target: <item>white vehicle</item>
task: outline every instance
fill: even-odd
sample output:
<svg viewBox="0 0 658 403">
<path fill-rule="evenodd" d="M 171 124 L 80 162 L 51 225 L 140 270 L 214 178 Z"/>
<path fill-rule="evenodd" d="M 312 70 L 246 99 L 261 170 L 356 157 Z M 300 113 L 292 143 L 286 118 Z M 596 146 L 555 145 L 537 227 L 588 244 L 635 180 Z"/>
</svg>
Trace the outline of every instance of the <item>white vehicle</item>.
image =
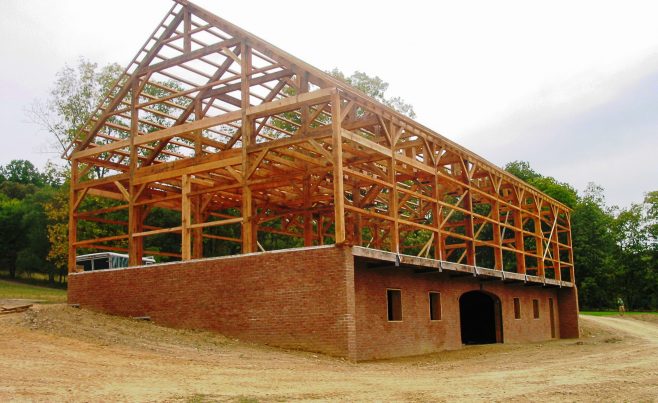
<svg viewBox="0 0 658 403">
<path fill-rule="evenodd" d="M 85 271 L 89 271 L 111 269 L 128 267 L 128 255 L 110 252 L 103 252 L 99 253 L 95 253 L 76 256 L 76 265 Z M 148 265 L 156 263 L 155 259 L 152 257 L 142 257 L 142 265 Z"/>
</svg>

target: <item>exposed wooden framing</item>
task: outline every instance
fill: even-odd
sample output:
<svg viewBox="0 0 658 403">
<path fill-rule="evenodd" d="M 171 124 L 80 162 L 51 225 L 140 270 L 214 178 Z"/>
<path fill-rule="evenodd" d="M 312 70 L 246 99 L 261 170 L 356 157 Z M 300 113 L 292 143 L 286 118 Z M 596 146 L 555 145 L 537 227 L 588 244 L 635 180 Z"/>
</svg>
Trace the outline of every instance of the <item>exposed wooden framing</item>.
<svg viewBox="0 0 658 403">
<path fill-rule="evenodd" d="M 138 188 L 134 185 L 134 176 L 137 168 L 138 154 L 137 148 L 134 143 L 138 133 L 138 119 L 139 111 L 137 106 L 139 102 L 138 87 L 139 89 L 139 83 L 136 79 L 133 83 L 131 91 L 131 116 L 130 149 L 129 191 L 126 191 L 119 181 L 114 182 L 129 202 L 128 211 L 128 235 L 129 265 L 133 266 L 142 264 L 143 252 L 143 238 L 139 237 L 134 237 L 134 233 L 140 233 L 143 229 L 143 223 L 142 206 L 135 206 L 135 202 L 139 196 Z"/>
<path fill-rule="evenodd" d="M 503 232 L 505 230 L 505 226 L 502 227 L 500 222 L 501 219 L 500 214 L 500 205 L 501 203 L 497 200 L 495 200 L 492 205 L 492 217 L 494 221 L 493 226 L 493 243 L 495 244 L 494 251 L 494 269 L 499 270 L 503 270 L 503 254 L 502 243 L 504 232 L 501 234 L 501 227 Z"/>
<path fill-rule="evenodd" d="M 69 209 L 68 234 L 69 245 L 68 252 L 68 272 L 70 273 L 76 271 L 76 256 L 77 250 L 76 246 L 77 238 L 77 223 L 76 210 L 83 197 L 75 188 L 74 186 L 70 186 Z M 72 158 L 71 163 L 71 183 L 75 183 L 80 179 L 78 178 L 79 170 L 78 161 Z"/>
<path fill-rule="evenodd" d="M 398 254 L 400 251 L 399 226 L 398 215 L 399 217 L 398 200 L 398 189 L 396 171 L 396 162 L 395 141 L 393 138 L 390 152 L 390 158 L 388 170 L 389 177 L 388 178 L 388 183 L 390 187 L 389 213 L 393 220 L 391 234 L 391 249 Z M 391 124 L 391 128 L 390 132 L 396 132 L 398 129 Z"/>
<path fill-rule="evenodd" d="M 337 92 L 332 95 L 332 135 L 333 179 L 334 216 L 335 230 L 335 244 L 342 244 L 346 241 L 345 214 L 345 202 L 344 189 L 342 140 L 340 115 L 340 98 Z"/>
<path fill-rule="evenodd" d="M 256 161 L 250 162 L 248 149 L 254 139 L 254 121 L 252 116 L 247 112 L 251 107 L 249 87 L 250 73 L 252 66 L 251 50 L 244 41 L 241 45 L 242 60 L 241 63 L 241 108 L 242 114 L 241 118 L 242 154 L 242 163 L 241 167 L 242 175 L 242 196 L 242 253 L 250 253 L 255 251 L 255 245 L 257 241 L 257 234 L 254 233 L 254 202 L 252 196 L 252 190 L 247 181 L 250 175 L 252 166 Z"/>
<path fill-rule="evenodd" d="M 160 252 L 168 258 L 185 260 L 204 257 L 203 239 L 241 244 L 243 254 L 259 251 L 258 232 L 297 237 L 306 246 L 328 243 L 363 245 L 396 253 L 412 251 L 431 260 L 489 267 L 499 273 L 516 259 L 516 273 L 525 276 L 527 272 L 562 280 L 561 270 L 569 270 L 571 283 L 575 279 L 568 208 L 462 147 L 285 52 L 189 2 L 180 0 L 104 101 L 71 148 L 72 179 L 69 230 L 69 270 L 74 271 L 76 249 L 128 250 L 131 265 L 141 264 L 146 236 L 181 233 L 181 251 Z M 126 228 L 125 235 L 79 240 L 77 222 L 85 219 Z M 143 220 L 153 206 L 181 212 L 181 224 L 168 228 L 145 226 Z M 115 200 L 122 205 L 93 211 L 79 211 L 87 194 Z M 81 181 L 81 177 L 96 168 L 110 171 L 104 178 Z M 218 235 L 210 228 L 229 224 L 230 232 L 239 226 L 241 235 Z M 127 210 L 127 221 L 103 215 Z M 485 247 L 493 250 L 488 262 L 480 256 Z M 410 235 L 416 233 L 426 237 L 420 246 Z M 526 259 L 538 265 L 526 268 Z M 536 248 L 524 247 L 534 239 Z M 158 95 L 147 91 L 156 87 Z"/>
<path fill-rule="evenodd" d="M 191 191 L 191 179 L 189 175 L 183 173 L 182 178 L 181 191 L 182 189 L 181 198 L 181 250 L 182 260 L 188 260 L 192 258 L 191 223 L 191 203 L 189 195 Z"/>
</svg>

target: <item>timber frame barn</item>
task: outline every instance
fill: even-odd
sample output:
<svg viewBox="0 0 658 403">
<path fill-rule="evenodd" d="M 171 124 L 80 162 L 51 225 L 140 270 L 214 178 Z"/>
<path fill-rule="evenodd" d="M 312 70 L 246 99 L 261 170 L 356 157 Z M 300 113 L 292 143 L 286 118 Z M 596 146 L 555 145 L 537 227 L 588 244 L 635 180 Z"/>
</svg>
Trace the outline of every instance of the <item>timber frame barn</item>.
<svg viewBox="0 0 658 403">
<path fill-rule="evenodd" d="M 418 353 L 456 346 L 459 332 L 459 308 L 446 299 L 450 289 L 479 290 L 497 305 L 495 341 L 516 341 L 577 336 L 577 311 L 569 208 L 516 178 L 486 160 L 316 68 L 188 1 L 176 1 L 64 154 L 71 163 L 69 242 L 69 301 L 113 313 L 150 316 L 175 326 L 205 327 L 267 343 L 365 359 Z M 177 273 L 202 288 L 214 277 L 232 280 L 245 300 L 251 291 L 237 287 L 236 267 L 252 276 L 251 281 L 278 288 L 291 282 L 322 283 L 324 301 L 347 308 L 314 323 L 332 328 L 332 335 L 313 341 L 314 336 L 294 335 L 287 341 L 249 325 L 208 324 L 209 318 L 183 323 L 167 314 L 156 296 L 138 302 L 135 295 L 148 293 L 139 283 L 157 288 L 158 281 Z M 405 273 L 399 284 L 419 279 L 423 293 L 440 287 L 443 318 L 455 315 L 455 334 L 422 348 L 392 343 L 389 350 L 366 345 L 359 332 L 359 299 L 377 290 L 359 290 L 382 279 L 383 310 L 363 308 L 364 315 L 371 314 L 388 323 L 405 322 L 421 298 L 414 298 L 408 309 L 404 286 L 394 284 L 399 273 Z M 140 266 L 144 255 L 164 256 L 170 263 L 102 272 L 78 273 L 75 254 L 107 250 L 128 253 L 130 266 Z M 514 330 L 505 316 L 519 313 L 530 300 L 541 300 L 541 313 L 551 317 L 542 329 Z M 113 227 L 116 235 L 81 240 L 77 231 L 85 221 Z M 265 252 L 259 238 L 271 234 L 288 240 L 296 249 Z M 148 226 L 149 216 L 160 209 L 176 214 L 177 222 L 167 227 Z M 147 238 L 165 235 L 180 241 L 180 249 L 146 248 Z M 108 199 L 106 208 L 86 211 L 84 199 L 91 196 Z M 325 282 L 334 277 L 340 285 L 339 303 L 333 300 Z M 211 298 L 199 289 L 190 291 L 209 309 L 215 309 Z M 231 245 L 221 249 L 231 257 L 218 257 L 207 251 L 211 243 Z M 242 312 L 253 321 L 253 309 L 243 301 Z M 170 283 L 159 290 L 174 297 L 177 292 Z M 224 302 L 231 300 L 229 287 L 222 291 Z M 396 321 L 399 299 L 404 318 Z M 342 268 L 317 267 L 322 261 Z M 217 316 L 232 309 L 226 306 L 214 312 Z M 197 281 L 194 275 L 215 268 Z M 438 307 L 429 296 L 430 312 Z M 192 295 L 179 300 L 192 305 Z M 360 281 L 360 272 L 374 277 Z M 306 305 L 304 297 L 292 305 Z"/>
</svg>

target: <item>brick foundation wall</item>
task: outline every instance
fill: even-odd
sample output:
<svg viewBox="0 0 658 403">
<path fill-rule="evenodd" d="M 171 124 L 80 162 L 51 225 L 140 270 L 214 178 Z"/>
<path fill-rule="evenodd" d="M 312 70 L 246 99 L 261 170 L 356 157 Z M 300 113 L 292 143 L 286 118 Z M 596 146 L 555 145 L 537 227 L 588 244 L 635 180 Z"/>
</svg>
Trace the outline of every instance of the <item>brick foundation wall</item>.
<svg viewBox="0 0 658 403">
<path fill-rule="evenodd" d="M 558 295 L 557 289 L 538 286 L 526 286 L 521 283 L 504 284 L 500 281 L 481 281 L 470 276 L 454 278 L 447 273 L 419 274 L 410 269 L 392 268 L 368 268 L 357 260 L 355 271 L 356 325 L 357 360 L 366 360 L 422 354 L 443 350 L 462 348 L 460 325 L 459 297 L 467 291 L 480 290 L 496 295 L 501 302 L 503 339 L 505 343 L 534 342 L 551 339 L 551 325 L 549 315 L 549 298 L 553 298 L 555 335 L 560 338 L 560 316 L 572 317 L 573 306 Z M 389 322 L 387 318 L 387 305 L 386 288 L 401 289 L 402 322 Z M 428 295 L 429 291 L 441 292 L 442 317 L 441 321 L 430 321 Z M 520 298 L 521 319 L 514 319 L 513 298 Z M 533 319 L 533 299 L 539 300 L 539 319 Z"/>
<path fill-rule="evenodd" d="M 480 290 L 495 296 L 500 302 L 503 341 L 507 343 L 540 341 L 552 339 L 549 300 L 553 300 L 555 337 L 578 337 L 578 302 L 575 288 L 548 288 L 515 283 L 505 284 L 499 280 L 485 281 L 470 276 L 455 277 L 447 273 L 416 273 L 410 268 L 370 268 L 359 258 L 354 258 L 349 248 L 327 246 L 132 268 L 72 274 L 69 278 L 68 302 L 106 313 L 127 316 L 149 316 L 157 323 L 174 327 L 214 330 L 231 337 L 280 347 L 315 351 L 356 360 L 366 360 L 413 355 L 462 348 L 459 299 L 467 291 Z M 388 322 L 386 288 L 401 289 L 402 322 Z M 441 293 L 442 320 L 430 321 L 428 291 Z M 514 318 L 514 298 L 520 298 L 521 319 Z M 533 299 L 539 300 L 539 319 L 533 318 Z"/>
<path fill-rule="evenodd" d="M 561 338 L 579 338 L 579 317 L 578 319 L 579 307 L 577 289 L 578 288 L 574 287 L 572 288 L 566 288 L 560 289 L 558 293 L 559 305 L 559 314 L 561 319 L 560 334 Z"/>
<path fill-rule="evenodd" d="M 125 316 L 149 316 L 157 323 L 174 327 L 214 330 L 231 337 L 287 348 L 301 349 L 354 358 L 354 297 L 353 258 L 348 248 L 322 247 L 300 250 L 292 250 L 133 268 L 82 273 L 69 276 L 68 300 L 83 307 L 107 313 Z"/>
</svg>

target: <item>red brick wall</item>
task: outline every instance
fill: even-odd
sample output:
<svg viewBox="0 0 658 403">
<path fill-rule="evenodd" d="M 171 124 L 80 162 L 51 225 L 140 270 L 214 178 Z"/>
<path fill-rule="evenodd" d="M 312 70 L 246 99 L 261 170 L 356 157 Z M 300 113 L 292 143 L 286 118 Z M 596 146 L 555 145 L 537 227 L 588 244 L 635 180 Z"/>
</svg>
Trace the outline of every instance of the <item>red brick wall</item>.
<svg viewBox="0 0 658 403">
<path fill-rule="evenodd" d="M 136 268 L 75 274 L 69 277 L 68 303 L 76 303 L 86 308 L 123 316 L 150 316 L 155 322 L 170 326 L 214 330 L 229 336 L 281 347 L 316 351 L 332 355 L 351 357 L 355 343 L 354 332 L 354 311 L 353 258 L 348 248 L 325 247 L 310 249 L 266 253 Z"/>
<path fill-rule="evenodd" d="M 577 299 L 575 290 L 525 286 L 521 283 L 505 284 L 498 280 L 482 282 L 470 276 L 454 278 L 448 273 L 419 274 L 410 269 L 367 268 L 363 261 L 357 259 L 356 267 L 350 248 L 324 247 L 211 259 L 127 269 L 74 274 L 69 277 L 69 303 L 79 303 L 83 307 L 123 316 L 150 316 L 154 321 L 168 326 L 214 330 L 232 337 L 287 348 L 301 349 L 362 360 L 414 355 L 461 347 L 459 297 L 467 291 L 482 290 L 498 297 L 501 304 L 504 342 L 523 342 L 551 339 L 548 299 L 553 297 L 556 337 L 578 337 Z M 390 323 L 387 318 L 386 288 L 401 289 L 403 321 Z M 441 292 L 442 317 L 441 321 L 429 321 L 428 291 Z M 521 319 L 514 319 L 513 300 L 517 296 L 521 302 Z M 539 299 L 540 318 L 533 319 L 532 299 Z"/>
<path fill-rule="evenodd" d="M 556 337 L 560 336 L 558 310 L 559 301 L 556 289 L 539 286 L 526 286 L 522 284 L 505 284 L 500 281 L 481 282 L 473 277 L 452 277 L 448 274 L 418 274 L 409 269 L 396 269 L 368 268 L 357 260 L 355 275 L 357 360 L 364 360 L 421 354 L 442 350 L 462 348 L 459 311 L 459 298 L 465 292 L 479 289 L 497 295 L 501 302 L 503 321 L 503 342 L 530 342 L 551 339 L 548 298 L 553 298 L 556 330 Z M 388 322 L 387 317 L 386 288 L 401 289 L 403 320 L 399 322 Z M 428 295 L 429 291 L 441 292 L 442 321 L 430 321 Z M 521 319 L 514 319 L 513 297 L 521 298 Z M 533 319 L 532 299 L 539 299 L 539 319 Z M 571 305 L 559 311 L 569 311 Z"/>
<path fill-rule="evenodd" d="M 579 338 L 579 320 L 578 316 L 579 310 L 577 288 L 573 287 L 574 288 L 563 288 L 558 291 L 559 305 L 559 314 L 561 319 L 560 336 L 562 338 Z"/>
</svg>

